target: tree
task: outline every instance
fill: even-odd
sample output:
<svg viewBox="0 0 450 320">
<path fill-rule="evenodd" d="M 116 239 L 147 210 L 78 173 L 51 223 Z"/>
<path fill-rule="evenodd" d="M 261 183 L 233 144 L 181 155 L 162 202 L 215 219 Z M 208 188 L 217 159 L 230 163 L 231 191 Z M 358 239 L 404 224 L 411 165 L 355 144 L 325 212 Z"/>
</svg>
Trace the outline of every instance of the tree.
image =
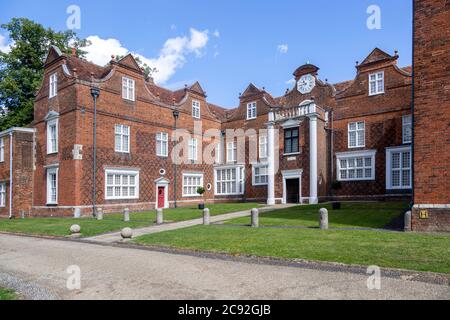
<svg viewBox="0 0 450 320">
<path fill-rule="evenodd" d="M 8 31 L 9 37 L 12 41 L 11 51 L 8 53 L 0 52 L 0 131 L 15 126 L 27 126 L 33 119 L 33 109 L 35 94 L 42 83 L 45 59 L 51 46 L 54 45 L 61 49 L 63 53 L 70 53 L 72 48 L 76 48 L 78 57 L 84 57 L 86 53 L 80 48 L 87 47 L 88 43 L 85 39 L 81 39 L 77 37 L 75 32 L 71 31 L 58 32 L 25 18 L 13 18 L 9 23 L 1 25 L 0 27 Z"/>
</svg>

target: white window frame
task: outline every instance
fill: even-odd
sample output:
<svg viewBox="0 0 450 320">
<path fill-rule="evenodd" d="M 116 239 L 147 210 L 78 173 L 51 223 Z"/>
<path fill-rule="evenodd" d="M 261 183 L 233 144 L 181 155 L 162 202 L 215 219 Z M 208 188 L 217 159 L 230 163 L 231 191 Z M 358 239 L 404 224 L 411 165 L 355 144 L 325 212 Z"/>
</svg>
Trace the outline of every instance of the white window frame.
<svg viewBox="0 0 450 320">
<path fill-rule="evenodd" d="M 197 189 L 200 187 L 203 187 L 203 174 L 201 173 L 183 173 L 182 192 L 182 196 L 185 197 L 198 197 L 202 196 L 197 193 Z M 200 183 L 198 184 L 191 183 L 186 184 L 186 180 L 187 178 L 189 182 L 189 177 L 192 182 L 194 177 L 195 181 L 199 178 Z M 189 189 L 187 190 L 191 189 L 195 192 L 191 193 L 186 192 L 185 188 Z"/>
<path fill-rule="evenodd" d="M 4 208 L 5 206 L 6 208 L 6 195 L 7 187 L 5 182 L 1 183 L 0 184 L 0 207 Z"/>
<path fill-rule="evenodd" d="M 198 119 L 202 118 L 201 117 L 201 105 L 199 101 L 195 100 L 193 100 L 192 103 L 192 117 Z"/>
<path fill-rule="evenodd" d="M 47 154 L 54 154 L 58 153 L 59 130 L 59 119 L 57 118 L 47 121 L 47 133 L 46 131 L 47 139 Z M 54 137 L 52 135 L 52 127 L 54 127 L 55 128 Z"/>
<path fill-rule="evenodd" d="M 402 118 L 402 143 L 404 144 L 408 144 L 412 143 L 412 115 L 408 114 L 410 115 L 404 115 Z M 408 137 L 409 135 L 409 139 Z"/>
<path fill-rule="evenodd" d="M 337 169 L 336 173 L 338 181 L 346 182 L 363 181 L 371 181 L 375 180 L 376 174 L 376 150 L 369 150 L 367 151 L 336 153 L 337 164 L 336 165 Z M 363 170 L 363 177 L 358 179 L 357 175 L 358 170 Z M 371 173 L 370 177 L 366 174 L 366 170 L 370 169 Z M 354 171 L 354 177 L 350 179 L 350 171 Z M 370 165 L 371 166 L 367 165 L 366 158 L 370 158 Z M 358 161 L 362 159 L 362 166 L 358 166 Z M 345 177 L 341 176 L 342 171 L 346 171 Z M 345 166 L 342 165 L 342 161 L 345 161 Z M 355 164 L 350 166 L 350 162 L 352 162 Z"/>
<path fill-rule="evenodd" d="M 139 199 L 139 174 L 140 174 L 139 170 L 123 169 L 105 169 L 105 173 L 104 177 L 105 181 L 105 187 L 104 192 L 105 200 L 126 200 Z M 113 183 L 108 185 L 108 178 L 109 174 L 113 176 Z M 130 188 L 135 187 L 135 195 L 130 197 Z M 120 188 L 120 195 L 118 196 L 114 195 L 115 191 L 115 188 Z M 130 184 L 130 176 L 134 176 L 135 182 L 134 184 Z M 113 195 L 108 195 L 108 188 L 113 188 Z M 123 191 L 124 188 L 128 188 L 128 195 L 124 196 Z M 116 184 L 116 176 L 119 176 L 120 181 L 119 184 Z M 127 184 L 124 184 L 123 181 L 125 176 L 127 176 Z"/>
<path fill-rule="evenodd" d="M 162 132 L 160 132 L 156 134 L 156 155 L 160 157 L 168 157 L 168 133 Z"/>
<path fill-rule="evenodd" d="M 130 101 L 135 101 L 135 80 L 131 79 L 127 77 L 122 77 L 122 98 Z"/>
<path fill-rule="evenodd" d="M 381 71 L 369 74 L 369 96 L 373 96 L 386 93 L 385 92 L 385 88 L 384 71 Z M 375 84 L 375 91 L 372 90 L 372 84 Z M 371 78 L 375 77 L 375 79 Z M 381 86 L 381 90 L 380 87 L 380 85 Z M 380 84 L 381 81 L 381 85 Z"/>
<path fill-rule="evenodd" d="M 270 166 L 266 163 L 261 163 L 263 164 L 256 164 L 252 166 L 252 185 L 255 186 L 263 186 L 268 185 L 268 166 Z M 266 168 L 266 174 L 261 174 L 261 168 Z M 266 182 L 261 182 L 261 177 L 265 177 L 264 176 L 266 177 Z M 259 170 L 259 174 L 255 173 L 258 171 L 256 170 Z M 258 182 L 257 180 L 258 176 L 260 180 Z"/>
<path fill-rule="evenodd" d="M 259 138 L 259 158 L 262 159 L 267 159 L 268 157 L 268 136 L 266 135 L 260 135 Z"/>
<path fill-rule="evenodd" d="M 365 146 L 366 135 L 365 132 L 365 121 L 358 121 L 356 122 L 350 122 L 348 125 L 348 148 L 352 149 L 353 148 L 364 148 Z M 351 135 L 354 134 L 355 136 L 355 144 L 353 147 L 351 144 Z M 361 133 L 362 131 L 362 142 L 360 138 L 359 132 L 360 133 Z M 352 125 L 354 125 L 355 129 L 352 128 Z M 362 127 L 361 129 L 361 125 L 362 123 Z"/>
<path fill-rule="evenodd" d="M 198 157 L 198 139 L 196 138 L 191 138 L 190 140 L 189 138 L 188 149 L 188 159 L 191 161 L 197 161 Z"/>
<path fill-rule="evenodd" d="M 395 147 L 386 149 L 386 190 L 407 190 L 412 189 L 412 150 L 410 146 L 404 146 L 402 147 Z M 393 183 L 392 179 L 393 174 L 392 174 L 394 170 L 400 172 L 399 181 L 400 179 L 400 186 L 393 186 L 392 183 Z M 392 156 L 395 152 L 400 154 L 399 163 L 399 168 L 392 168 Z M 409 170 L 409 185 L 403 185 L 403 172 Z M 403 154 L 409 151 L 409 167 L 404 167 Z"/>
<path fill-rule="evenodd" d="M 47 197 L 46 195 L 47 201 L 47 205 L 57 205 L 58 203 L 58 178 L 59 168 L 57 167 L 49 167 L 51 168 L 47 168 L 46 177 L 46 183 Z M 52 198 L 53 193 L 52 192 L 53 187 L 51 184 L 52 180 L 51 182 L 50 176 L 54 174 L 56 179 L 55 192 L 55 199 Z"/>
<path fill-rule="evenodd" d="M 233 163 L 237 161 L 237 142 L 235 141 L 231 141 L 233 142 L 227 142 L 227 163 Z"/>
<path fill-rule="evenodd" d="M 224 196 L 243 195 L 245 192 L 245 170 L 244 166 L 225 166 L 223 167 L 218 167 L 214 169 L 214 176 L 215 196 Z M 235 170 L 236 179 L 232 179 L 232 171 L 230 170 Z M 233 187 L 232 186 L 233 183 L 235 183 L 235 192 L 232 191 Z M 231 179 L 228 179 L 227 173 L 230 172 Z M 225 171 L 225 179 L 223 179 L 223 171 Z M 220 188 L 218 188 L 218 183 L 222 184 Z M 223 192 L 224 188 L 227 192 Z M 220 171 L 220 177 L 218 176 Z M 225 186 L 225 188 L 222 187 Z M 231 189 L 231 191 L 228 190 Z"/>
<path fill-rule="evenodd" d="M 1 137 L 0 140 L 0 162 L 4 162 L 5 160 L 5 148 L 4 137 Z"/>
<path fill-rule="evenodd" d="M 114 148 L 115 152 L 122 153 L 130 153 L 130 143 L 131 127 L 126 125 L 118 124 L 117 123 L 114 127 Z M 120 145 L 117 145 L 117 138 L 121 139 L 120 140 Z M 124 142 L 126 138 L 127 140 L 127 148 L 125 148 L 125 144 Z M 129 129 L 126 132 L 125 129 Z"/>
<path fill-rule="evenodd" d="M 247 104 L 247 120 L 253 120 L 257 118 L 257 102 L 252 102 Z"/>
<path fill-rule="evenodd" d="M 50 99 L 57 96 L 57 86 L 58 80 L 57 73 L 54 73 L 50 75 L 49 80 L 49 99 Z"/>
</svg>

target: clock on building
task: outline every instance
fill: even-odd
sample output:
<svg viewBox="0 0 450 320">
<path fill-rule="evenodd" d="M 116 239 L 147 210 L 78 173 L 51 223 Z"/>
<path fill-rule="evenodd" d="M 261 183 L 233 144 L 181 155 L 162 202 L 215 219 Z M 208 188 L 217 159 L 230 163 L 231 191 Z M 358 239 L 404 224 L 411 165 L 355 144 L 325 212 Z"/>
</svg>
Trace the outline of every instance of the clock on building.
<svg viewBox="0 0 450 320">
<path fill-rule="evenodd" d="M 309 74 L 305 75 L 304 75 L 298 80 L 297 84 L 297 88 L 300 93 L 305 94 L 310 93 L 313 89 L 315 86 L 315 78 L 313 75 Z"/>
</svg>

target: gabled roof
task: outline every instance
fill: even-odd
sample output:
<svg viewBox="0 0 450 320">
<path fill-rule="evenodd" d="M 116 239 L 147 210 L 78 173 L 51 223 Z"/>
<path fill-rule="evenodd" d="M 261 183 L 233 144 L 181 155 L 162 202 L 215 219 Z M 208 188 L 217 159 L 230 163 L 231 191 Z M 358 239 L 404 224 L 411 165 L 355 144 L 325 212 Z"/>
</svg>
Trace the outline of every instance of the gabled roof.
<svg viewBox="0 0 450 320">
<path fill-rule="evenodd" d="M 263 91 L 258 88 L 252 83 L 251 82 L 244 92 L 240 97 L 240 98 L 244 98 L 250 96 L 256 95 L 257 94 L 261 94 Z"/>
<path fill-rule="evenodd" d="M 135 59 L 132 54 L 127 54 L 127 55 L 118 61 L 117 60 L 117 64 L 127 67 L 140 73 L 144 73 Z"/>
<path fill-rule="evenodd" d="M 378 48 L 375 48 L 364 60 L 364 61 L 357 66 L 359 68 L 363 66 L 385 61 L 396 60 L 398 57 L 398 55 L 393 56 L 389 54 Z"/>
<path fill-rule="evenodd" d="M 197 81 L 192 85 L 187 88 L 187 89 L 200 95 L 206 97 L 206 93 L 203 89 L 198 81 Z"/>
<path fill-rule="evenodd" d="M 50 48 L 49 52 L 47 55 L 44 65 L 48 65 L 49 64 L 63 55 L 60 49 L 57 47 L 53 45 Z"/>
</svg>

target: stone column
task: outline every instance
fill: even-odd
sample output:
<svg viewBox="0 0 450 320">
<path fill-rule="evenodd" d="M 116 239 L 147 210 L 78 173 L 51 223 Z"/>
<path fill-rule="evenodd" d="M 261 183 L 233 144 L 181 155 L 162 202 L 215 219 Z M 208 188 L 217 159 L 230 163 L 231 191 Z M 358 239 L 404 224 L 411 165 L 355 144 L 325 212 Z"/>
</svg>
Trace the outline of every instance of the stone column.
<svg viewBox="0 0 450 320">
<path fill-rule="evenodd" d="M 251 226 L 254 228 L 258 228 L 259 226 L 259 210 L 255 208 L 251 210 Z"/>
<path fill-rule="evenodd" d="M 310 204 L 318 204 L 318 193 L 317 188 L 318 180 L 317 157 L 317 115 L 316 114 L 309 116 L 310 122 Z"/>
<path fill-rule="evenodd" d="M 123 212 L 124 216 L 123 220 L 125 221 L 123 222 L 129 222 L 130 220 L 130 212 L 128 208 L 125 208 Z"/>
<path fill-rule="evenodd" d="M 268 126 L 268 130 L 267 134 L 268 138 L 268 186 L 267 204 L 271 206 L 275 204 L 275 130 L 273 122 L 269 122 Z"/>
<path fill-rule="evenodd" d="M 163 213 L 163 209 L 159 209 L 161 208 L 157 209 L 157 225 L 160 225 L 164 223 Z"/>
<path fill-rule="evenodd" d="M 210 225 L 210 210 L 207 208 L 205 208 L 203 212 L 203 224 L 206 225 Z"/>
</svg>

